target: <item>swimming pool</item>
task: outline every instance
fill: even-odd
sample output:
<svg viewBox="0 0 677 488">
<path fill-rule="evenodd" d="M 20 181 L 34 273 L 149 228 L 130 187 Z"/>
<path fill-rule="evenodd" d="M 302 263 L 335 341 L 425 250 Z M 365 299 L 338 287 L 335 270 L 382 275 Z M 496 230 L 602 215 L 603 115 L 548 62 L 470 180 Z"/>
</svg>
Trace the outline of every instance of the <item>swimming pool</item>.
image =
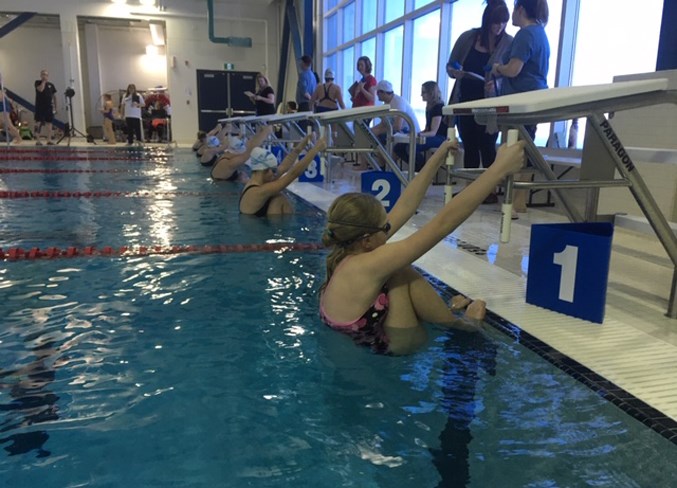
<svg viewBox="0 0 677 488">
<path fill-rule="evenodd" d="M 211 183 L 188 151 L 146 154 L 139 160 L 127 160 L 123 150 L 113 153 L 119 160 L 109 160 L 110 151 L 89 150 L 90 162 L 74 158 L 64 151 L 59 162 L 37 151 L 33 160 L 0 161 L 0 168 L 42 171 L 2 173 L 3 191 L 47 191 L 49 196 L 0 198 L 0 247 L 25 249 L 150 246 L 244 244 L 209 253 L 200 251 L 158 255 L 88 256 L 9 260 L 0 265 L 0 296 L 3 320 L 0 339 L 0 477 L 7 486 L 202 486 L 403 486 L 432 487 L 670 486 L 677 477 L 677 447 L 498 330 L 476 335 L 434 329 L 427 349 L 402 359 L 374 355 L 323 326 L 317 316 L 317 291 L 324 275 L 324 251 L 298 247 L 285 250 L 255 247 L 264 242 L 317 243 L 322 229 L 322 213 L 296 200 L 299 215 L 267 221 L 238 215 L 236 183 Z M 75 198 L 63 192 L 90 192 L 90 197 Z"/>
</svg>

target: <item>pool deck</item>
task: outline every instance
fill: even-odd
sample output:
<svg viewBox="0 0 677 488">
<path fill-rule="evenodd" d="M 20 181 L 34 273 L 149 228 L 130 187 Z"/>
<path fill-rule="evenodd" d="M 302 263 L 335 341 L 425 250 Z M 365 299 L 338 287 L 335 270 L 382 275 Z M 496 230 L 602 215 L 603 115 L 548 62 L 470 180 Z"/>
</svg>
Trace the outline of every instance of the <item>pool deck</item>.
<svg viewBox="0 0 677 488">
<path fill-rule="evenodd" d="M 677 320 L 665 317 L 672 274 L 672 264 L 655 236 L 638 233 L 617 227 L 614 233 L 604 324 L 588 322 L 526 303 L 526 266 L 529 250 L 530 224 L 564 222 L 564 218 L 550 210 L 530 209 L 513 223 L 511 241 L 506 244 L 499 243 L 500 205 L 482 206 L 446 240 L 438 245 L 416 262 L 418 266 L 468 297 L 486 299 L 488 309 L 527 333 L 519 341 L 533 343 L 531 348 L 594 389 L 677 444 Z M 325 211 L 337 195 L 350 191 L 359 191 L 359 172 L 346 165 L 337 165 L 332 184 L 295 183 L 290 190 Z M 419 212 L 394 238 L 406 237 L 429 219 L 443 205 L 443 186 L 433 186 L 429 190 Z"/>
</svg>

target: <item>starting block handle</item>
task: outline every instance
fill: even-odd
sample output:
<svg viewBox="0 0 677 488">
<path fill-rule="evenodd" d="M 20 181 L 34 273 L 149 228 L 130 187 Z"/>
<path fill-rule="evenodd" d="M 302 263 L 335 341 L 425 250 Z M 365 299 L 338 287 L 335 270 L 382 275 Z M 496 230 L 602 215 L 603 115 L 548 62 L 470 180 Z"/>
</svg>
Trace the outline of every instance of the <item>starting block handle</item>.
<svg viewBox="0 0 677 488">
<path fill-rule="evenodd" d="M 448 203 L 452 198 L 453 192 L 452 181 L 452 177 L 451 172 L 455 163 L 455 157 L 453 151 L 448 151 L 446 159 L 446 167 L 447 171 L 446 180 L 444 191 L 444 204 Z M 454 127 L 449 127 L 447 132 L 447 136 L 450 141 L 455 142 L 457 141 L 456 132 Z"/>
<path fill-rule="evenodd" d="M 501 207 L 502 215 L 500 234 L 500 242 L 505 243 L 509 242 L 511 233 L 511 225 L 513 205 L 514 181 L 513 175 L 508 175 L 505 180 L 505 195 L 504 202 Z M 518 131 L 515 129 L 511 129 L 507 131 L 507 145 L 510 146 L 518 142 Z"/>
</svg>

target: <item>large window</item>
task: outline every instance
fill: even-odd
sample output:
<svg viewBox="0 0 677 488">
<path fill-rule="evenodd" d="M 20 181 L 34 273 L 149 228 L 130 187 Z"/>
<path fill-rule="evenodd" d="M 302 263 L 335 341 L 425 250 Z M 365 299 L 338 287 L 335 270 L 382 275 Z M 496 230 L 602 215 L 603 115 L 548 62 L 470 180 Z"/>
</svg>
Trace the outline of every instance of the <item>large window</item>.
<svg viewBox="0 0 677 488">
<path fill-rule="evenodd" d="M 383 79 L 391 82 L 396 94 L 401 94 L 402 82 L 403 33 L 404 29 L 402 25 L 387 31 L 384 35 L 384 46 L 383 73 Z"/>
<path fill-rule="evenodd" d="M 643 0 L 640 5 L 634 0 L 614 0 L 612 9 L 607 2 L 581 2 L 578 27 L 572 85 L 586 85 L 612 82 L 614 76 L 655 71 L 663 4 L 663 0 Z"/>
<path fill-rule="evenodd" d="M 643 0 L 640 8 L 634 0 L 615 0 L 612 8 L 605 2 L 581 2 L 573 66 L 571 84 L 576 86 L 594 84 L 611 83 L 614 76 L 655 71 L 663 5 L 663 0 Z M 582 147 L 585 135 L 586 123 L 583 118 L 579 123 L 576 147 Z"/>
<path fill-rule="evenodd" d="M 373 66 L 377 62 L 376 57 L 376 39 L 377 38 L 373 37 L 366 40 L 361 43 L 361 56 L 367 56 L 371 61 Z"/>
<path fill-rule="evenodd" d="M 403 16 L 404 12 L 405 0 L 388 0 L 385 3 L 385 24 L 386 24 Z"/>
<path fill-rule="evenodd" d="M 414 38 L 413 43 L 412 67 L 409 71 L 411 75 L 411 104 L 422 128 L 425 124 L 425 105 L 420 96 L 420 86 L 427 81 L 437 81 L 438 67 L 439 38 L 440 22 L 440 10 L 436 10 L 414 20 L 413 25 Z"/>
<path fill-rule="evenodd" d="M 374 64 L 373 74 L 377 79 L 390 81 L 398 95 L 407 94 L 422 122 L 424 106 L 420 98 L 420 85 L 427 80 L 436 80 L 445 90 L 443 97 L 447 100 L 454 82 L 446 76 L 445 66 L 453 44 L 463 32 L 479 27 L 486 2 L 479 0 L 324 0 L 324 23 L 324 50 L 325 66 L 337 65 L 336 74 L 346 90 L 356 78 L 355 61 L 358 55 L 368 55 Z M 551 49 L 550 65 L 547 79 L 549 86 L 608 83 L 617 75 L 654 71 L 664 0 L 644 0 L 640 5 L 634 0 L 569 0 L 548 0 L 550 16 L 546 29 Z M 550 134 L 550 124 L 542 124 L 537 133 L 537 144 L 545 144 Z M 514 36 L 519 30 L 509 22 L 505 32 Z M 565 2 L 569 11 L 563 21 L 562 8 Z M 559 137 L 564 132 L 559 122 L 556 126 Z M 579 146 L 584 130 L 582 126 L 579 130 Z M 508 1 L 508 8 L 512 12 L 514 1 Z M 560 36 L 566 44 L 560 49 Z"/>
<path fill-rule="evenodd" d="M 362 21 L 362 34 L 367 33 L 375 29 L 377 25 L 377 0 L 362 0 L 362 11 L 361 15 Z"/>
<path fill-rule="evenodd" d="M 355 67 L 356 65 L 354 52 L 355 50 L 353 46 L 342 51 L 342 74 L 334 76 L 340 76 L 339 79 L 344 92 L 344 97 L 349 97 L 347 90 L 357 78 L 356 77 L 356 72 Z"/>
<path fill-rule="evenodd" d="M 343 8 L 343 42 L 345 43 L 350 41 L 355 38 L 355 3 L 353 2 Z"/>
<path fill-rule="evenodd" d="M 325 26 L 324 38 L 325 50 L 328 51 L 335 49 L 337 47 L 338 33 L 337 15 L 335 14 L 326 19 Z"/>
<path fill-rule="evenodd" d="M 433 2 L 435 0 L 415 0 L 414 5 L 414 9 L 417 9 L 424 6 L 429 4 Z"/>
</svg>

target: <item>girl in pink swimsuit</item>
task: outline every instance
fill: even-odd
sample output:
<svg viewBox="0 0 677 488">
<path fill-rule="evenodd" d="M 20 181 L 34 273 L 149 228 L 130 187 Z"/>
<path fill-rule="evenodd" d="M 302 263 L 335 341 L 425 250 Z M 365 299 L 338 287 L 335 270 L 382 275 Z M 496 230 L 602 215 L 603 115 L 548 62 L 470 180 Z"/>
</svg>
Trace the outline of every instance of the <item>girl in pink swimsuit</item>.
<svg viewBox="0 0 677 488">
<path fill-rule="evenodd" d="M 378 200 L 371 195 L 356 193 L 341 194 L 330 206 L 323 241 L 331 250 L 327 258 L 327 279 L 321 288 L 320 309 L 322 320 L 333 329 L 348 334 L 356 343 L 369 346 L 376 352 L 394 354 L 405 354 L 415 351 L 426 341 L 426 333 L 420 322 L 430 322 L 468 330 L 477 330 L 477 323 L 455 317 L 453 310 L 467 307 L 463 318 L 481 320 L 485 314 L 485 303 L 480 300 L 472 302 L 463 296 L 454 297 L 450 306 L 444 302 L 431 285 L 410 265 L 460 225 L 501 181 L 506 176 L 519 170 L 524 162 L 524 144 L 520 142 L 509 147 L 503 145 L 499 150 L 494 164 L 462 192 L 448 203 L 425 225 L 405 239 L 390 243 L 386 241 L 413 216 L 440 166 L 444 164 L 448 151 L 457 149 L 457 144 L 446 140 L 402 193 L 389 215 Z"/>
</svg>

